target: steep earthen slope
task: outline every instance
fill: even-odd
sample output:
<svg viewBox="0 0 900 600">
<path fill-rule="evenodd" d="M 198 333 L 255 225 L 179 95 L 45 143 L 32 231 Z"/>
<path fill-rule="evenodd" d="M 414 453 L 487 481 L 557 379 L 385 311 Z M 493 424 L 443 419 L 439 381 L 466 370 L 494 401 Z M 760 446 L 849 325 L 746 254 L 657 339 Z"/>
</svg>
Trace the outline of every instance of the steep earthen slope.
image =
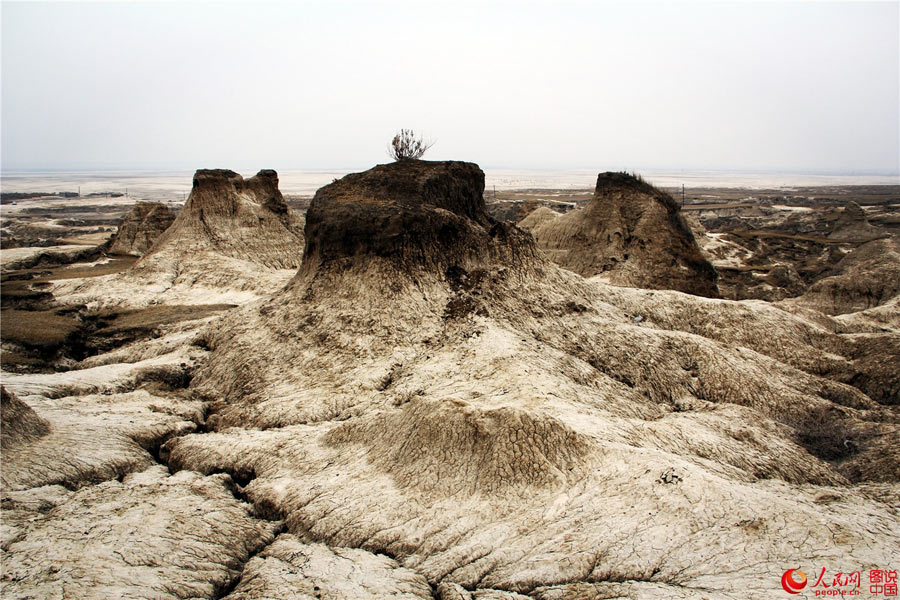
<svg viewBox="0 0 900 600">
<path fill-rule="evenodd" d="M 842 324 L 826 317 L 807 318 L 760 303 L 740 303 L 592 283 L 545 260 L 528 234 L 488 219 L 482 202 L 483 173 L 469 163 L 404 161 L 346 177 L 319 190 L 308 211 L 304 263 L 290 284 L 271 298 L 231 312 L 202 335 L 210 359 L 196 371 L 191 390 L 212 401 L 207 433 L 171 439 L 160 452 L 171 468 L 232 473 L 261 514 L 284 520 L 289 533 L 304 540 L 386 554 L 449 596 L 473 590 L 542 594 L 552 585 L 560 597 L 597 582 L 628 581 L 637 588 L 701 594 L 781 594 L 778 578 L 788 564 L 888 564 L 900 539 L 894 508 L 900 459 L 896 410 L 843 381 L 846 368 L 876 375 L 882 367 L 853 358 L 854 336 L 898 337 L 860 321 L 849 336 L 837 332 Z"/>
<path fill-rule="evenodd" d="M 585 277 L 603 274 L 612 284 L 655 289 L 672 289 L 703 296 L 718 297 L 715 270 L 701 252 L 675 201 L 667 194 L 629 174 L 608 172 L 599 174 L 594 195 L 586 207 L 536 225 L 531 230 L 539 247 L 556 263 Z"/>
<path fill-rule="evenodd" d="M 175 216 L 166 204 L 155 202 L 138 202 L 124 217 L 116 232 L 110 240 L 108 252 L 112 254 L 122 254 L 138 256 L 142 256 L 147 253 L 154 243 L 175 220 Z"/>
</svg>

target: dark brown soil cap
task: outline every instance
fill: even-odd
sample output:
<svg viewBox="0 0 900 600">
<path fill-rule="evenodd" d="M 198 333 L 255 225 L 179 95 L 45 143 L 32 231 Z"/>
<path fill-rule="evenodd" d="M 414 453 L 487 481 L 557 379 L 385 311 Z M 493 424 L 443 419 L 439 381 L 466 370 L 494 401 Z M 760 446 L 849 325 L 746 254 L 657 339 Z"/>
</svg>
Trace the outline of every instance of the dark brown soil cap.
<svg viewBox="0 0 900 600">
<path fill-rule="evenodd" d="M 514 262 L 534 253 L 533 240 L 516 228 L 496 222 L 486 212 L 483 196 L 484 174 L 476 164 L 456 161 L 437 162 L 414 160 L 404 160 L 395 163 L 379 165 L 365 172 L 351 174 L 320 189 L 316 194 L 307 213 L 304 270 L 314 269 L 340 262 L 376 257 L 390 260 L 401 270 L 425 268 L 442 270 L 454 264 L 464 267 L 495 260 Z"/>
<path fill-rule="evenodd" d="M 228 169 L 200 169 L 195 172 L 192 185 L 192 194 L 203 191 L 222 191 L 222 189 L 232 189 L 237 192 L 248 191 L 259 193 L 279 194 L 278 189 L 278 177 L 276 171 L 269 169 L 260 170 L 255 176 L 245 180 L 240 174 Z"/>
<path fill-rule="evenodd" d="M 604 197 L 617 192 L 630 192 L 647 195 L 661 203 L 673 212 L 678 210 L 678 205 L 670 195 L 648 183 L 641 178 L 624 172 L 603 172 L 598 175 L 594 197 L 595 199 Z"/>
</svg>

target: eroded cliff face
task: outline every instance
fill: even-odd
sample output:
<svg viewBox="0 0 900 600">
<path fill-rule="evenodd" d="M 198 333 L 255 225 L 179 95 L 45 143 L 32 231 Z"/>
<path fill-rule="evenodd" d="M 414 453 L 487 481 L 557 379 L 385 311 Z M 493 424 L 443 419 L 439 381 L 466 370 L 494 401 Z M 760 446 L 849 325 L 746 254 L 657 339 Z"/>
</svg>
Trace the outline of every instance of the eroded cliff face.
<svg viewBox="0 0 900 600">
<path fill-rule="evenodd" d="M 539 247 L 556 263 L 585 277 L 603 275 L 608 282 L 618 285 L 655 289 L 672 289 L 702 296 L 718 297 L 715 270 L 702 253 L 673 199 L 667 194 L 628 174 L 607 172 L 599 174 L 593 198 L 584 209 L 572 211 L 557 218 L 544 220 L 530 227 Z"/>
<path fill-rule="evenodd" d="M 175 220 L 175 216 L 166 204 L 153 202 L 138 202 L 124 217 L 116 232 L 110 240 L 108 252 L 112 254 L 121 254 L 137 256 L 142 256 L 147 253 L 155 242 Z"/>
</svg>

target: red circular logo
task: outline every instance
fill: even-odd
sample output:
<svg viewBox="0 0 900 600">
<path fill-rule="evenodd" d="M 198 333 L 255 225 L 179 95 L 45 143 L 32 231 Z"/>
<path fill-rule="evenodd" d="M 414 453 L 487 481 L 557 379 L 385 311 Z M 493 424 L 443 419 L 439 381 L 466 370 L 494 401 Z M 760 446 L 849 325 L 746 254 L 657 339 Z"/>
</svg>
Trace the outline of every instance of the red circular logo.
<svg viewBox="0 0 900 600">
<path fill-rule="evenodd" d="M 798 594 L 807 584 L 807 578 L 804 572 L 803 572 L 798 569 L 788 569 L 783 575 L 781 579 L 781 583 L 785 591 L 791 594 Z M 795 579 L 794 573 L 796 573 L 796 577 Z"/>
</svg>

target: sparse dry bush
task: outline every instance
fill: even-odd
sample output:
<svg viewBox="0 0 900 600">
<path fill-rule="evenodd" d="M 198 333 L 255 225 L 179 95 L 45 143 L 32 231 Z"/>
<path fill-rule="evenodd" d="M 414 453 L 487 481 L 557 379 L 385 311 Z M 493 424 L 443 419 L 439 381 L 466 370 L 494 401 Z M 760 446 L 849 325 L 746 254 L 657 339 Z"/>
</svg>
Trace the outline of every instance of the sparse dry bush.
<svg viewBox="0 0 900 600">
<path fill-rule="evenodd" d="M 422 137 L 417 137 L 413 131 L 409 129 L 402 129 L 393 137 L 389 151 L 389 155 L 396 161 L 411 159 L 420 159 L 429 148 L 433 146 L 433 142 L 425 142 Z"/>
</svg>

